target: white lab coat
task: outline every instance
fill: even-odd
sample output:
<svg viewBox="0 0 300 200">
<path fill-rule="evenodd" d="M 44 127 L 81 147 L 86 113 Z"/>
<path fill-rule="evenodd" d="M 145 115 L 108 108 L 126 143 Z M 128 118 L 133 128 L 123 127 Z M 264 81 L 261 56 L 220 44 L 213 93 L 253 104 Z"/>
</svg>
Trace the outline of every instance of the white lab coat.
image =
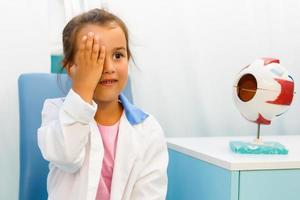
<svg viewBox="0 0 300 200">
<path fill-rule="evenodd" d="M 38 144 L 44 158 L 50 162 L 49 166 L 50 170 L 47 183 L 48 197 L 49 200 L 95 200 L 96 194 L 101 173 L 102 163 L 104 152 L 102 140 L 96 123 L 94 117 L 97 107 L 95 103 L 91 105 L 83 101 L 78 94 L 71 89 L 66 98 L 49 99 L 45 101 L 42 113 L 42 124 L 38 131 Z M 111 200 L 130 200 L 165 199 L 167 188 L 167 174 L 168 156 L 167 149 L 162 129 L 154 117 L 150 115 L 139 124 L 133 125 L 129 122 L 124 111 L 120 121 L 114 168 L 111 187 Z"/>
</svg>

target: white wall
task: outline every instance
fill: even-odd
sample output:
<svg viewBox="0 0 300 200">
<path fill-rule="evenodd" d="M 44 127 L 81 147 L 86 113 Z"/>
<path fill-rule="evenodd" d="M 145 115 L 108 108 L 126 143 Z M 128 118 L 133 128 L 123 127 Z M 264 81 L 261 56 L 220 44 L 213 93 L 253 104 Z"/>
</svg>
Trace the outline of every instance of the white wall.
<svg viewBox="0 0 300 200">
<path fill-rule="evenodd" d="M 154 0 L 148 1 L 130 0 L 126 1 L 116 0 L 106 1 L 106 5 L 109 9 L 122 17 L 128 24 L 131 35 L 133 51 L 139 70 L 133 70 L 133 91 L 135 102 L 158 118 L 166 132 L 167 136 L 254 135 L 256 134 L 256 125 L 245 120 L 235 106 L 232 97 L 232 88 L 235 77 L 241 68 L 261 57 L 272 57 L 279 58 L 281 62 L 291 73 L 295 79 L 296 89 L 299 89 L 300 75 L 300 0 L 287 0 L 228 0 L 224 1 L 216 0 L 207 0 L 195 1 L 191 0 L 181 1 L 177 0 L 167 1 Z M 298 118 L 300 111 L 299 91 L 295 96 L 292 106 L 288 112 L 280 117 L 273 120 L 271 126 L 262 126 L 260 135 L 279 134 L 300 134 L 300 124 Z"/>
<path fill-rule="evenodd" d="M 17 82 L 18 77 L 21 73 L 34 72 L 49 72 L 50 66 L 50 62 L 48 26 L 47 1 L 43 0 L 36 1 L 34 0 L 16 0 L 12 1 L 0 1 L 0 58 L 1 62 L 0 71 L 0 125 L 1 129 L 0 150 L 0 199 L 7 200 L 5 199 L 13 200 L 18 198 L 19 164 L 19 128 L 18 105 Z"/>
<path fill-rule="evenodd" d="M 296 91 L 299 87 L 300 71 L 298 66 L 300 62 L 300 0 L 287 1 L 283 0 L 229 0 L 225 1 L 213 0 L 192 1 L 168 0 L 163 1 L 157 0 L 146 1 L 134 0 L 102 0 L 100 4 L 122 18 L 128 26 L 130 33 L 132 50 L 137 66 L 132 67 L 132 73 L 133 93 L 136 104 L 157 117 L 165 130 L 167 136 L 202 136 L 225 135 L 255 135 L 257 127 L 243 118 L 235 106 L 232 97 L 232 88 L 235 77 L 242 68 L 258 58 L 265 57 L 272 57 L 279 58 L 281 62 L 291 73 L 295 81 Z M 271 126 L 262 126 L 260 135 L 283 134 L 300 134 L 300 125 L 296 119 L 300 109 L 300 103 L 298 95 L 296 94 L 290 110 L 285 114 L 273 120 Z"/>
</svg>

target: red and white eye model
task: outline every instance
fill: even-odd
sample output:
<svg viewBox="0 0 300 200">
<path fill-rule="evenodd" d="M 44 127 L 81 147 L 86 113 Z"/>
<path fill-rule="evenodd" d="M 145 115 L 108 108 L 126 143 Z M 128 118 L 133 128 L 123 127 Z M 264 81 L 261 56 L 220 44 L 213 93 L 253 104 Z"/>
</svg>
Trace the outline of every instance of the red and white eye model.
<svg viewBox="0 0 300 200">
<path fill-rule="evenodd" d="M 234 84 L 234 93 L 233 91 L 234 100 L 240 112 L 247 120 L 260 124 L 270 124 L 272 119 L 284 113 L 288 109 L 292 102 L 294 94 L 294 81 L 287 70 L 281 65 L 279 59 L 267 58 L 262 58 L 255 61 L 240 71 Z"/>
</svg>

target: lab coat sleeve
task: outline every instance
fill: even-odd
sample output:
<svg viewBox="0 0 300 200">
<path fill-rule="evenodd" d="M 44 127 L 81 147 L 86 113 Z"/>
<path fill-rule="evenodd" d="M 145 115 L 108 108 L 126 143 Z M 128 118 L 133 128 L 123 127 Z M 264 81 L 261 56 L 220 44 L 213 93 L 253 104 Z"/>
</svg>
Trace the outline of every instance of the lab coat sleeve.
<svg viewBox="0 0 300 200">
<path fill-rule="evenodd" d="M 167 182 L 167 177 L 168 155 L 167 148 L 163 132 L 159 124 L 155 122 L 154 124 L 150 125 L 152 130 L 149 134 L 155 136 L 148 140 L 150 141 L 147 146 L 143 160 L 143 167 L 138 179 L 135 184 L 133 190 L 131 199 L 134 200 L 146 199 L 157 200 L 162 200 L 166 198 L 167 186 L 168 180 Z"/>
<path fill-rule="evenodd" d="M 89 104 L 80 98 L 81 97 L 71 89 L 62 104 L 57 102 L 62 99 L 50 99 L 45 101 L 42 113 L 42 122 L 41 126 L 38 130 L 38 145 L 44 158 L 62 170 L 72 173 L 78 170 L 82 166 L 85 156 L 86 148 L 89 138 L 90 128 L 89 124 L 93 119 L 98 106 L 93 102 L 93 105 Z"/>
</svg>

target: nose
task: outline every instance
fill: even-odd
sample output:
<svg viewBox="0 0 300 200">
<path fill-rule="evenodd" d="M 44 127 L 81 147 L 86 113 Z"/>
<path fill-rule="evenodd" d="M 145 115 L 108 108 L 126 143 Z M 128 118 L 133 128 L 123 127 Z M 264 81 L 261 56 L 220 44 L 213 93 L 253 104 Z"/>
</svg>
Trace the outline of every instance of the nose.
<svg viewBox="0 0 300 200">
<path fill-rule="evenodd" d="M 116 72 L 116 69 L 114 64 L 112 60 L 108 58 L 105 58 L 103 69 L 103 74 L 111 74 Z"/>
</svg>

